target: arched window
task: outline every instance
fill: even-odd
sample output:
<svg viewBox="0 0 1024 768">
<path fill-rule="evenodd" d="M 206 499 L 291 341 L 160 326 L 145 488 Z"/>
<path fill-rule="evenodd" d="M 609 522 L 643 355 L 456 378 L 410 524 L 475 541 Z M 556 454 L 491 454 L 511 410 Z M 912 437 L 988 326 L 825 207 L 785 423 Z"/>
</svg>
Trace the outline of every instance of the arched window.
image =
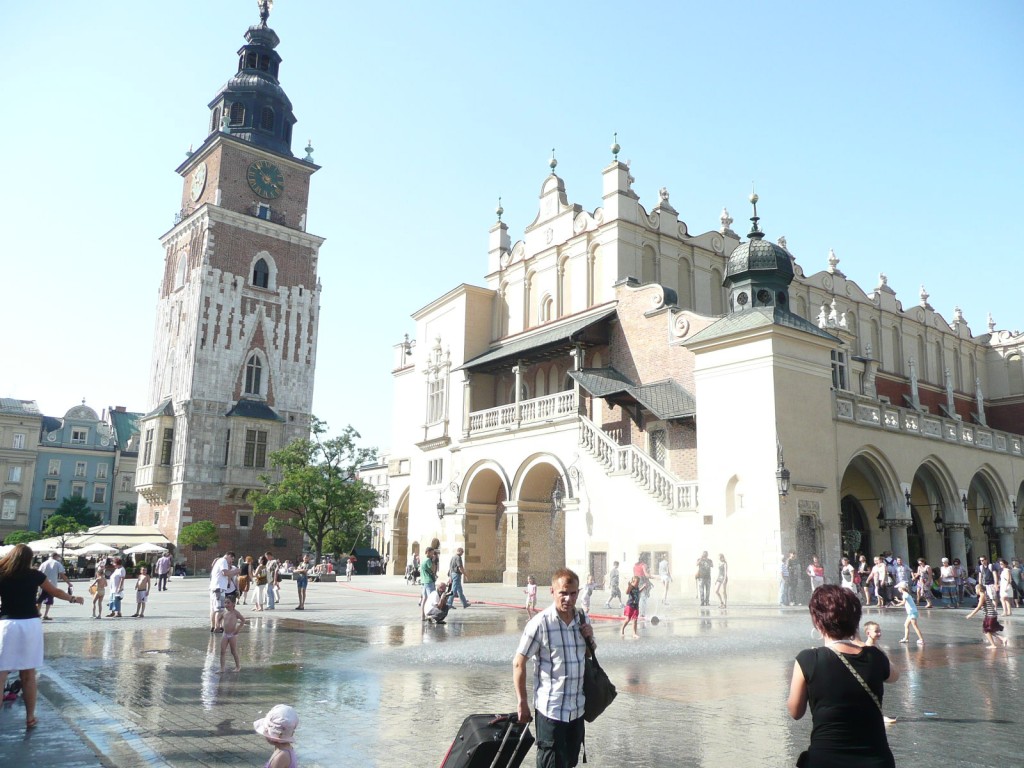
<svg viewBox="0 0 1024 768">
<path fill-rule="evenodd" d="M 261 258 L 255 264 L 253 269 L 252 284 L 257 287 L 262 288 L 268 288 L 269 282 L 269 268 L 265 259 Z"/>
<path fill-rule="evenodd" d="M 553 318 L 553 314 L 554 302 L 550 295 L 546 295 L 541 299 L 540 314 L 540 322 L 545 323 L 550 322 Z"/>
<path fill-rule="evenodd" d="M 642 252 L 641 273 L 640 278 L 642 284 L 657 282 L 659 278 L 658 260 L 657 255 L 653 247 L 649 245 L 645 245 Z"/>
<path fill-rule="evenodd" d="M 211 115 L 210 133 L 216 132 L 219 129 L 221 120 L 221 110 L 219 106 L 213 109 Z"/>
<path fill-rule="evenodd" d="M 175 290 L 182 287 L 184 283 L 187 267 L 187 255 L 182 252 L 179 256 L 174 279 L 174 288 Z"/>
<path fill-rule="evenodd" d="M 272 108 L 268 107 L 263 107 L 261 111 L 260 124 L 260 129 L 267 131 L 273 131 L 274 125 L 274 112 Z"/>
<path fill-rule="evenodd" d="M 245 119 L 245 106 L 240 102 L 236 102 L 231 105 L 230 112 L 230 126 L 243 126 Z"/>
<path fill-rule="evenodd" d="M 252 354 L 249 358 L 246 364 L 244 393 L 258 395 L 262 393 L 261 387 L 262 381 L 262 364 L 259 358 L 256 354 Z"/>
</svg>

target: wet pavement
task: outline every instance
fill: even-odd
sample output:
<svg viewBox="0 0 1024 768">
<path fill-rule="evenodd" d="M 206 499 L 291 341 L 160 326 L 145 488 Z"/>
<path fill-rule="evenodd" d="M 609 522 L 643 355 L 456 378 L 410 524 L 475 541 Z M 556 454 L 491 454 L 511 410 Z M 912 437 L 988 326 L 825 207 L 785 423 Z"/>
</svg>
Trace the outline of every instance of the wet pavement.
<svg viewBox="0 0 1024 768">
<path fill-rule="evenodd" d="M 92 620 L 86 607 L 54 606 L 55 621 L 46 625 L 46 666 L 40 675 L 40 726 L 26 735 L 21 702 L 0 711 L 0 750 L 5 764 L 33 766 L 255 766 L 264 764 L 272 749 L 252 730 L 252 722 L 276 703 L 289 703 L 300 712 L 297 748 L 301 766 L 437 766 L 467 713 L 514 711 L 510 661 L 526 617 L 519 588 L 466 584 L 468 597 L 482 603 L 452 612 L 445 627 L 421 624 L 415 588 L 394 577 L 363 577 L 350 583 L 310 584 L 307 611 L 297 612 L 293 584 L 283 583 L 284 603 L 273 613 L 240 608 L 253 622 L 238 639 L 243 671 L 219 674 L 216 637 L 208 632 L 206 580 L 173 581 L 169 592 L 152 594 L 146 619 Z M 810 738 L 810 715 L 795 724 L 784 711 L 794 654 L 814 644 L 805 608 L 736 607 L 699 610 L 694 601 L 676 598 L 671 606 L 657 608 L 658 626 L 642 626 L 640 640 L 621 639 L 611 611 L 594 610 L 600 660 L 621 692 L 615 703 L 587 732 L 589 766 L 791 766 Z M 903 610 L 867 611 L 883 627 L 886 649 L 904 677 L 886 691 L 885 710 L 899 720 L 888 731 L 899 766 L 991 766 L 1020 764 L 1022 675 L 1024 612 L 1005 621 L 1011 648 L 991 652 L 982 645 L 980 616 L 965 622 L 966 610 L 934 609 L 921 611 L 927 646 L 901 646 Z"/>
</svg>

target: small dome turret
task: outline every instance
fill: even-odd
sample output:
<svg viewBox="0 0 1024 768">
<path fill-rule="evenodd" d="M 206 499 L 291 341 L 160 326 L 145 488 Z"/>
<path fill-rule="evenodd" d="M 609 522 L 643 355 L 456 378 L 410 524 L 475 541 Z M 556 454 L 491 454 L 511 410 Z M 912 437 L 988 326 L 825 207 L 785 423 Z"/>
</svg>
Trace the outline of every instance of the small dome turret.
<svg viewBox="0 0 1024 768">
<path fill-rule="evenodd" d="M 750 201 L 753 206 L 752 227 L 747 241 L 740 244 L 731 254 L 727 266 L 724 284 L 729 290 L 730 308 L 733 313 L 756 307 L 780 307 L 788 310 L 788 288 L 794 277 L 793 259 L 790 253 L 782 246 L 765 239 L 764 232 L 760 229 L 756 206 L 759 199 L 756 194 L 751 194 Z"/>
</svg>

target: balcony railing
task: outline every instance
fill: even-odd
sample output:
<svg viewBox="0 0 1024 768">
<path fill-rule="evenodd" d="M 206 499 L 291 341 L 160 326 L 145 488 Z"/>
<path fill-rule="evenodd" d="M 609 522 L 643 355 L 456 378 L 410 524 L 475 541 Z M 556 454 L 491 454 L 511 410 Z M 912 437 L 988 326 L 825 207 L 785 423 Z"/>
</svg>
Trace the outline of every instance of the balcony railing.
<svg viewBox="0 0 1024 768">
<path fill-rule="evenodd" d="M 676 512 L 688 511 L 696 512 L 698 503 L 698 483 L 694 481 L 680 481 L 647 454 L 632 445 L 619 445 L 601 429 L 582 414 L 579 418 L 580 428 L 579 443 L 613 474 L 628 474 L 640 486 L 657 498 L 663 505 Z"/>
<path fill-rule="evenodd" d="M 518 405 L 514 403 L 470 413 L 468 425 L 469 434 L 477 434 L 490 431 L 508 430 L 527 425 L 548 422 L 568 416 L 574 416 L 577 412 L 576 394 L 571 389 L 551 395 L 521 401 Z"/>
<path fill-rule="evenodd" d="M 969 424 L 957 419 L 933 415 L 893 405 L 846 392 L 834 392 L 835 419 L 839 421 L 927 438 L 1019 456 L 1024 455 L 1024 437 L 990 428 L 979 424 Z"/>
</svg>

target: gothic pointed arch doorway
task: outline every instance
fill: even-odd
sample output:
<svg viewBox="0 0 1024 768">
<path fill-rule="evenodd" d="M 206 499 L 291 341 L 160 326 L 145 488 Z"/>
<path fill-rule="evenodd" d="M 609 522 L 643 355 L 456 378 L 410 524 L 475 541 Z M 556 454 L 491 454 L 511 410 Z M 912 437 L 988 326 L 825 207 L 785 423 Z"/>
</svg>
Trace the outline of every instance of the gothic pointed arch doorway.
<svg viewBox="0 0 1024 768">
<path fill-rule="evenodd" d="M 467 476 L 465 494 L 465 566 L 468 577 L 476 582 L 500 582 L 506 566 L 505 507 L 507 496 L 504 473 L 498 466 L 482 466 L 471 471 Z"/>
<path fill-rule="evenodd" d="M 842 554 L 850 559 L 850 563 L 856 563 L 858 554 L 866 554 L 873 553 L 870 528 L 865 510 L 861 503 L 855 496 L 848 494 L 841 499 L 840 526 L 842 541 Z"/>
<path fill-rule="evenodd" d="M 401 496 L 393 514 L 391 537 L 391 549 L 392 557 L 390 565 L 392 574 L 404 574 L 408 563 L 411 562 L 411 554 L 408 550 L 409 493 L 407 489 Z"/>
</svg>

